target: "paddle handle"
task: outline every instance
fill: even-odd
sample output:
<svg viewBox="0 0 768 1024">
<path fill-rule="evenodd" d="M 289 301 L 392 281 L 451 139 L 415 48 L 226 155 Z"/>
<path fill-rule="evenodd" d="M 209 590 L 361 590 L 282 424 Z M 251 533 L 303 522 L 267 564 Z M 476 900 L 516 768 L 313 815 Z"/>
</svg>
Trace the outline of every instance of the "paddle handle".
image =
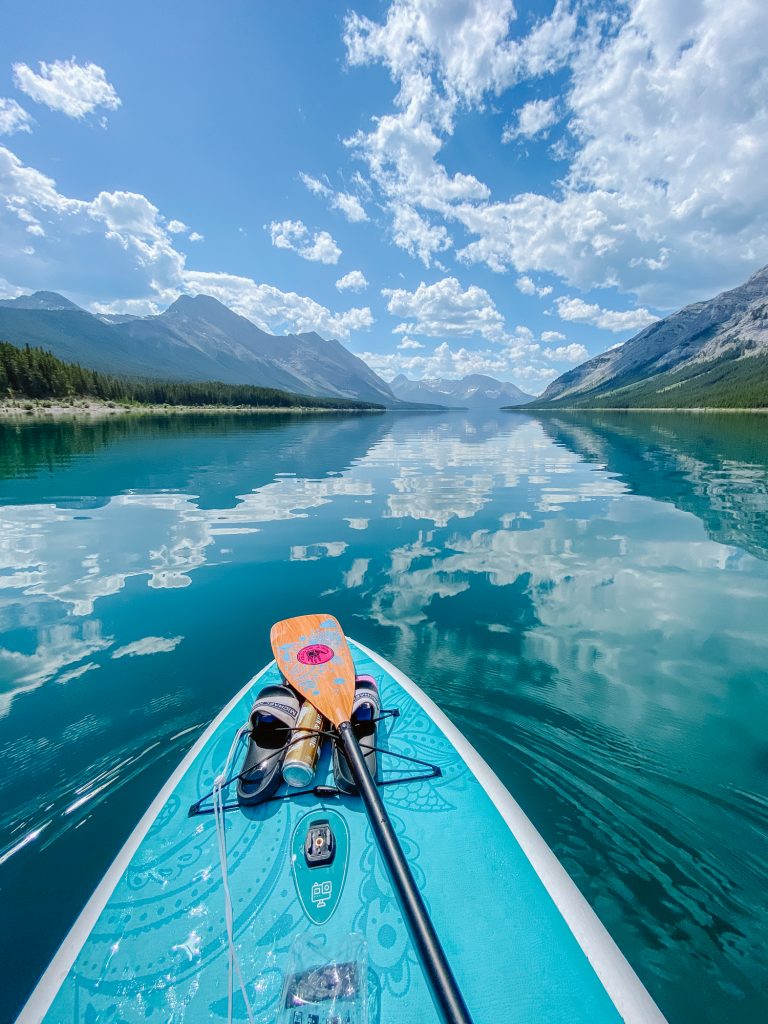
<svg viewBox="0 0 768 1024">
<path fill-rule="evenodd" d="M 367 810 L 370 824 L 398 897 L 427 977 L 444 1021 L 448 1024 L 472 1024 L 472 1019 L 444 952 L 377 788 L 370 773 L 349 721 L 339 725 L 339 732 L 359 791 Z"/>
</svg>

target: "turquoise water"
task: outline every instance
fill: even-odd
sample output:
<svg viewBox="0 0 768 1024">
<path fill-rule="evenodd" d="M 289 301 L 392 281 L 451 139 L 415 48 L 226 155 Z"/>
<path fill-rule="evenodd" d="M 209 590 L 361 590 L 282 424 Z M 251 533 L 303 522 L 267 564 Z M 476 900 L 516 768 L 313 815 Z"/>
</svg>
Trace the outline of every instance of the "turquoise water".
<svg viewBox="0 0 768 1024">
<path fill-rule="evenodd" d="M 0 933 L 3 937 L 0 1021 L 12 1018 L 94 887 L 157 790 L 202 728 L 254 670 L 269 659 L 268 628 L 274 620 L 304 611 L 329 610 L 358 638 L 400 666 L 443 706 L 504 780 L 595 907 L 672 1023 L 765 1020 L 765 948 L 768 941 L 768 740 L 768 419 L 762 417 L 593 414 L 535 418 L 510 414 L 471 418 L 451 416 L 199 417 L 108 421 L 98 424 L 0 426 Z"/>
</svg>

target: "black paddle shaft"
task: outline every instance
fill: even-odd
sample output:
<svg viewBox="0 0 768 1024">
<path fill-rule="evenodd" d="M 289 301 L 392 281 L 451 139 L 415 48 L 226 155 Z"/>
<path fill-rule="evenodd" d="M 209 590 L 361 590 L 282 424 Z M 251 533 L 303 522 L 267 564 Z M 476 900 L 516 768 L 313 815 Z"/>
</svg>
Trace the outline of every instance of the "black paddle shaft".
<svg viewBox="0 0 768 1024">
<path fill-rule="evenodd" d="M 472 1019 L 456 981 L 405 857 L 379 793 L 368 769 L 356 737 L 349 722 L 343 722 L 338 729 L 360 794 L 365 804 L 371 826 L 406 918 L 421 961 L 444 1020 L 448 1024 L 472 1024 Z"/>
</svg>

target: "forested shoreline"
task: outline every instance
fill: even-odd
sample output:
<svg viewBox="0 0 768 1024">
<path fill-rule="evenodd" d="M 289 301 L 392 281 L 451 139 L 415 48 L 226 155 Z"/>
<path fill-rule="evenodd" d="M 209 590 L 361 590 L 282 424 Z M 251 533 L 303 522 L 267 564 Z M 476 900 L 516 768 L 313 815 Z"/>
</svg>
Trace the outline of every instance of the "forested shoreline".
<svg viewBox="0 0 768 1024">
<path fill-rule="evenodd" d="M 689 367 L 670 371 L 595 395 L 571 395 L 546 402 L 533 402 L 524 407 L 529 410 L 582 409 L 606 410 L 611 409 L 644 410 L 727 409 L 758 410 L 768 408 L 768 355 L 757 355 L 746 358 L 730 358 L 702 364 L 693 374 Z"/>
<path fill-rule="evenodd" d="M 384 407 L 356 400 L 303 396 L 276 389 L 211 381 L 200 382 L 133 378 L 103 373 L 61 360 L 44 349 L 27 345 L 22 348 L 6 342 L 0 342 L 0 399 L 43 401 L 66 401 L 76 399 L 94 399 L 106 403 L 182 407 L 205 407 L 209 406 L 278 409 L 301 409 L 376 410 Z"/>
</svg>

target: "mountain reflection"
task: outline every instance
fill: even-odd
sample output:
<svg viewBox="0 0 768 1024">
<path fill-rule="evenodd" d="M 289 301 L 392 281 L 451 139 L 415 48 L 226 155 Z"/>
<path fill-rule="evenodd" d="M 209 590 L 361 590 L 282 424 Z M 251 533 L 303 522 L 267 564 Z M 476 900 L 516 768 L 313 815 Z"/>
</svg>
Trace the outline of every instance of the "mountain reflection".
<svg viewBox="0 0 768 1024">
<path fill-rule="evenodd" d="M 721 543 L 737 545 L 759 558 L 768 559 L 768 416 L 728 414 L 684 414 L 560 413 L 540 417 L 541 425 L 554 442 L 580 455 L 585 461 L 605 468 L 623 481 L 630 492 L 673 503 L 678 508 L 699 517 L 711 538 Z"/>
<path fill-rule="evenodd" d="M 735 990 L 744 1008 L 761 1006 L 753 979 L 766 942 L 768 871 L 764 804 L 766 677 L 768 418 L 584 414 L 467 416 L 451 415 L 176 417 L 0 427 L 0 753 L 0 823 L 13 838 L 0 852 L 0 870 L 19 870 L 33 854 L 41 863 L 29 876 L 55 875 L 68 899 L 56 904 L 62 934 L 105 868 L 81 868 L 108 832 L 120 846 L 124 820 L 139 815 L 198 730 L 269 656 L 268 627 L 277 619 L 320 608 L 338 616 L 350 633 L 394 661 L 435 697 L 516 794 L 673 1017 L 679 991 L 670 964 L 725 979 L 707 992 L 708 1022 L 724 1020 Z M 35 913 L 36 891 L 33 883 L 20 907 Z M 39 954 L 29 973 L 39 973 L 47 956 Z"/>
</svg>

